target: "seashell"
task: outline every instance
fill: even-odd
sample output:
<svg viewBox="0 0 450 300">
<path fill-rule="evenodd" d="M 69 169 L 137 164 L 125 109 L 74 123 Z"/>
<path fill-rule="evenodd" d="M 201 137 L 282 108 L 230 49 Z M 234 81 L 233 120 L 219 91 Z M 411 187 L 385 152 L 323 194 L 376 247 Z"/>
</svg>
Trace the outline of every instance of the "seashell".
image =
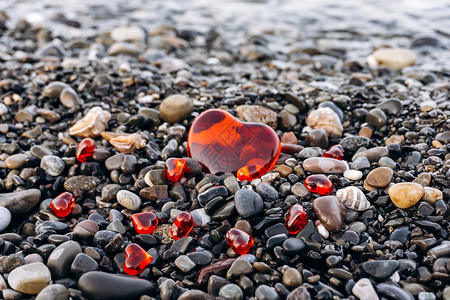
<svg viewBox="0 0 450 300">
<path fill-rule="evenodd" d="M 108 120 L 111 118 L 111 114 L 109 112 L 105 111 L 99 107 L 93 107 L 83 118 L 75 123 L 69 130 L 69 134 L 82 137 L 90 137 L 92 138 L 100 136 L 101 132 L 105 130 Z"/>
<path fill-rule="evenodd" d="M 140 149 L 146 146 L 146 143 L 138 133 L 134 133 L 132 134 L 124 134 L 110 139 L 109 142 L 118 150 L 123 153 L 131 153 L 135 151 L 136 149 Z"/>
<path fill-rule="evenodd" d="M 346 208 L 353 209 L 359 211 L 363 211 L 367 210 L 370 206 L 370 202 L 367 199 L 365 195 L 359 188 L 352 186 L 343 189 L 339 189 L 336 193 L 336 197 L 343 203 Z"/>
<path fill-rule="evenodd" d="M 315 110 L 314 110 L 309 113 L 306 119 L 306 124 L 310 127 L 314 129 L 323 129 L 329 136 L 334 137 L 340 137 L 343 131 L 343 127 L 338 115 L 329 107 L 321 107 Z"/>
<path fill-rule="evenodd" d="M 60 95 L 65 88 L 69 88 L 71 87 L 67 84 L 63 82 L 59 81 L 54 81 L 47 85 L 43 88 L 42 95 L 49 98 L 58 98 L 61 96 Z"/>
<path fill-rule="evenodd" d="M 116 132 L 104 131 L 105 132 L 101 132 L 101 134 L 102 138 L 108 141 L 116 137 L 127 135 L 127 133 L 120 132 Z"/>
</svg>

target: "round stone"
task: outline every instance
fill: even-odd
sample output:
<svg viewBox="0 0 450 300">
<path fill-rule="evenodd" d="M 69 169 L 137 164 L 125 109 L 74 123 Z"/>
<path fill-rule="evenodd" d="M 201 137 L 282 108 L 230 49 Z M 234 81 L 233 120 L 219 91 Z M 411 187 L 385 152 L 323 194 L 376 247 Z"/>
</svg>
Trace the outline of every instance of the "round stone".
<svg viewBox="0 0 450 300">
<path fill-rule="evenodd" d="M 328 146 L 328 136 L 326 132 L 324 130 L 320 129 L 316 129 L 309 131 L 305 139 L 305 142 L 308 147 L 314 147 L 327 148 Z"/>
<path fill-rule="evenodd" d="M 67 288 L 61 284 L 51 284 L 46 287 L 40 292 L 36 298 L 36 300 L 45 300 L 49 299 L 56 300 L 68 300 L 69 298 L 69 292 Z"/>
<path fill-rule="evenodd" d="M 374 64 L 390 68 L 395 70 L 399 70 L 405 67 L 414 65 L 416 58 L 415 53 L 407 49 L 397 48 L 382 48 L 377 50 L 373 53 L 371 57 L 373 57 L 375 61 L 369 59 L 369 64 L 373 65 Z"/>
<path fill-rule="evenodd" d="M 363 173 L 361 171 L 357 170 L 346 170 L 343 174 L 345 178 L 350 179 L 348 180 L 356 181 L 361 179 L 363 175 Z"/>
<path fill-rule="evenodd" d="M 297 269 L 293 268 L 288 268 L 283 274 L 282 280 L 283 284 L 289 288 L 295 288 L 301 285 L 303 282 L 301 274 Z"/>
<path fill-rule="evenodd" d="M 325 196 L 317 198 L 313 201 L 313 206 L 315 213 L 327 230 L 334 232 L 339 230 L 342 226 L 345 218 L 346 210 L 344 206 L 341 201 L 337 198 L 333 196 Z"/>
<path fill-rule="evenodd" d="M 424 194 L 424 188 L 420 184 L 408 182 L 404 182 L 402 183 L 398 183 L 389 188 L 388 192 L 393 204 L 399 208 L 404 209 L 410 208 L 414 205 L 421 199 Z"/>
<path fill-rule="evenodd" d="M 160 114 L 161 118 L 165 121 L 171 123 L 179 122 L 185 119 L 190 116 L 194 109 L 194 106 L 192 102 L 187 96 L 176 94 L 177 95 L 172 95 L 164 99 L 161 103 L 160 108 L 159 106 Z"/>
<path fill-rule="evenodd" d="M 244 218 L 251 218 L 258 215 L 262 212 L 264 208 L 264 204 L 261 196 L 256 192 L 245 189 L 241 189 L 236 192 L 234 198 L 235 208 L 239 214 Z"/>
<path fill-rule="evenodd" d="M 40 167 L 46 171 L 46 173 L 52 176 L 59 176 L 63 172 L 65 167 L 65 163 L 58 156 L 50 155 L 46 155 L 42 158 L 41 162 Z"/>
<path fill-rule="evenodd" d="M 27 156 L 26 154 L 16 154 L 9 156 L 5 161 L 6 167 L 10 169 L 18 169 L 24 166 L 26 162 Z"/>
<path fill-rule="evenodd" d="M 261 285 L 256 289 L 255 294 L 257 300 L 279 300 L 280 298 L 275 289 L 266 285 Z"/>
<path fill-rule="evenodd" d="M 370 110 L 367 116 L 366 117 L 366 122 L 370 125 L 377 128 L 384 126 L 386 124 L 387 120 L 386 114 L 382 110 L 378 108 L 373 108 L 375 109 Z"/>
<path fill-rule="evenodd" d="M 369 172 L 366 178 L 367 184 L 374 187 L 379 188 L 384 188 L 389 185 L 392 179 L 393 175 L 393 171 L 391 168 L 385 167 L 378 167 Z"/>
<path fill-rule="evenodd" d="M 238 285 L 229 283 L 231 284 L 227 284 L 221 287 L 219 291 L 219 297 L 221 297 L 227 300 L 239 300 L 243 299 L 244 296 L 242 291 L 240 287 Z"/>
<path fill-rule="evenodd" d="M 359 298 L 359 299 L 372 300 L 378 300 L 379 298 L 376 292 L 369 279 L 365 278 L 361 278 L 363 279 L 358 280 L 352 289 L 353 294 Z"/>
<path fill-rule="evenodd" d="M 0 232 L 1 232 L 6 229 L 9 225 L 11 221 L 11 215 L 10 211 L 6 208 L 2 206 L 0 206 Z"/>
<path fill-rule="evenodd" d="M 36 295 L 40 292 L 52 282 L 52 279 L 50 271 L 44 264 L 40 262 L 36 262 L 18 267 L 10 272 L 8 278 L 8 282 L 11 288 L 19 292 L 26 294 L 31 294 Z"/>
<path fill-rule="evenodd" d="M 50 270 L 52 274 L 52 278 L 57 279 L 69 277 L 71 273 L 70 267 L 77 254 L 82 253 L 82 251 L 79 243 L 74 241 L 68 241 L 63 243 L 53 250 L 48 258 L 47 265 Z"/>
<path fill-rule="evenodd" d="M 82 239 L 88 239 L 92 238 L 99 229 L 99 227 L 96 222 L 95 222 L 91 220 L 83 220 L 83 221 L 77 224 L 74 229 L 73 232 L 76 236 Z"/>
<path fill-rule="evenodd" d="M 306 246 L 306 244 L 302 239 L 298 238 L 290 238 L 284 241 L 282 246 L 286 253 L 286 254 L 291 255 L 298 255 L 302 254 L 305 250 Z"/>
<path fill-rule="evenodd" d="M 140 208 L 141 204 L 141 200 L 139 196 L 129 191 L 125 190 L 122 190 L 117 193 L 116 197 L 118 202 L 123 206 L 133 211 L 137 211 Z"/>
</svg>

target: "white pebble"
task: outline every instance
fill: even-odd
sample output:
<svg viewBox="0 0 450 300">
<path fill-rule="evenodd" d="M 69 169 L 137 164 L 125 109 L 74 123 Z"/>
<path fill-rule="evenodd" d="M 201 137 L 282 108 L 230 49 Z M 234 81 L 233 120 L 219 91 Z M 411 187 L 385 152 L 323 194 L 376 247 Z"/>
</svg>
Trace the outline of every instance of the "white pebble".
<svg viewBox="0 0 450 300">
<path fill-rule="evenodd" d="M 400 280 L 400 276 L 397 270 L 396 272 L 391 275 L 389 279 L 390 279 L 394 282 L 399 282 Z"/>
<path fill-rule="evenodd" d="M 10 211 L 6 208 L 2 206 L 0 206 L 0 232 L 1 232 L 6 229 L 9 225 L 11 221 L 11 215 Z"/>
<path fill-rule="evenodd" d="M 325 239 L 327 239 L 329 236 L 329 231 L 325 228 L 323 224 L 319 224 L 317 227 L 317 229 L 320 235 Z"/>
<path fill-rule="evenodd" d="M 141 204 L 141 200 L 139 196 L 129 191 L 125 190 L 122 190 L 117 193 L 116 197 L 118 202 L 123 206 L 133 211 L 137 211 L 140 208 Z"/>
<path fill-rule="evenodd" d="M 350 179 L 348 180 L 356 181 L 361 179 L 363 174 L 362 173 L 361 171 L 357 170 L 346 170 L 343 174 L 345 178 Z"/>
</svg>

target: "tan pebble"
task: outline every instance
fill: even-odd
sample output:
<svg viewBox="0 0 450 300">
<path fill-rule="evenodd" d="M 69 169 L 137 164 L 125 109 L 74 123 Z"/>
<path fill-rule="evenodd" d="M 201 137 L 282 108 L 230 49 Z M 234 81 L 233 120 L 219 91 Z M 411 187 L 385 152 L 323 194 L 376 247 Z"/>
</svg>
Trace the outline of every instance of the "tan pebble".
<svg viewBox="0 0 450 300">
<path fill-rule="evenodd" d="M 432 142 L 432 146 L 438 149 L 443 146 L 442 143 L 436 140 L 433 140 Z"/>
<path fill-rule="evenodd" d="M 404 136 L 396 135 L 392 135 L 392 136 L 388 138 L 385 142 L 385 144 L 386 146 L 393 143 L 401 144 L 404 140 Z"/>
<path fill-rule="evenodd" d="M 282 176 L 280 177 L 286 177 L 294 171 L 289 167 L 285 165 L 281 165 L 279 166 L 274 170 L 277 172 Z"/>
<path fill-rule="evenodd" d="M 284 134 L 281 139 L 281 143 L 283 143 L 297 145 L 298 140 L 294 133 L 290 131 Z"/>
<path fill-rule="evenodd" d="M 379 167 L 370 171 L 367 176 L 366 179 L 368 185 L 378 188 L 384 188 L 389 185 L 392 179 L 393 175 L 393 171 L 391 168 L 383 167 Z"/>
<path fill-rule="evenodd" d="M 25 154 L 15 154 L 8 157 L 5 162 L 6 163 L 6 167 L 10 169 L 18 169 L 22 167 L 26 162 L 26 160 L 28 156 Z"/>
<path fill-rule="evenodd" d="M 443 200 L 443 193 L 439 189 L 428 187 L 424 187 L 424 193 L 422 199 L 423 200 L 433 204 L 437 201 L 439 200 Z"/>
<path fill-rule="evenodd" d="M 402 209 L 406 209 L 411 207 L 415 205 L 422 197 L 424 193 L 424 189 L 421 184 L 406 182 L 398 183 L 389 188 L 388 192 L 391 199 L 394 205 Z"/>
<path fill-rule="evenodd" d="M 336 137 L 341 137 L 343 131 L 343 127 L 338 115 L 329 107 L 322 107 L 311 111 L 308 115 L 306 119 L 306 124 L 310 127 L 314 129 L 323 129 L 329 136 Z"/>
<path fill-rule="evenodd" d="M 105 131 L 107 123 L 111 117 L 111 114 L 99 107 L 93 107 L 83 118 L 75 123 L 69 130 L 69 134 L 82 137 L 90 137 L 92 138 L 100 136 L 101 132 Z"/>
<path fill-rule="evenodd" d="M 241 105 L 236 108 L 236 112 L 239 118 L 246 122 L 253 122 L 258 123 L 265 124 L 269 126 L 274 129 L 276 129 L 278 120 L 277 115 L 274 111 L 266 107 L 261 106 L 257 105 Z"/>
<path fill-rule="evenodd" d="M 130 134 L 118 136 L 111 139 L 109 141 L 116 149 L 123 153 L 131 153 L 135 151 L 136 149 L 140 149 L 146 146 L 146 143 L 138 133 L 132 133 L 134 134 Z"/>
<path fill-rule="evenodd" d="M 408 49 L 396 48 L 382 48 L 375 51 L 368 59 L 369 64 L 373 67 L 380 66 L 387 67 L 396 70 L 400 70 L 405 67 L 414 65 L 416 59 L 416 55 L 412 51 Z"/>
<path fill-rule="evenodd" d="M 373 131 L 373 130 L 368 127 L 362 127 L 358 133 L 358 136 L 361 136 L 366 137 L 370 139 L 372 135 Z"/>
<path fill-rule="evenodd" d="M 368 184 L 366 180 L 365 179 L 363 183 L 363 187 L 366 191 L 370 192 L 376 190 L 376 187 L 374 187 Z"/>
</svg>

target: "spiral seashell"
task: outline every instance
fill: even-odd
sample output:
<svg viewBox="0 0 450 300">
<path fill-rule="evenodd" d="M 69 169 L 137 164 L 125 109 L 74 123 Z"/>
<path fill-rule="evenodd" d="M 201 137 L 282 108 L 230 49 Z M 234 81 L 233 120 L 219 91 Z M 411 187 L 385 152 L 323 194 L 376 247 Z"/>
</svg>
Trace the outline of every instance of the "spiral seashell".
<svg viewBox="0 0 450 300">
<path fill-rule="evenodd" d="M 336 197 L 343 203 L 346 208 L 353 209 L 359 211 L 363 211 L 367 210 L 370 206 L 370 202 L 367 199 L 365 195 L 359 188 L 352 186 L 343 189 L 339 189 L 336 193 Z"/>
<path fill-rule="evenodd" d="M 311 111 L 308 115 L 306 119 L 306 124 L 310 127 L 314 129 L 323 129 L 329 136 L 334 137 L 340 137 L 343 131 L 343 127 L 338 115 L 329 107 L 322 107 Z"/>
<path fill-rule="evenodd" d="M 128 154 L 133 152 L 137 149 L 140 149 L 146 146 L 146 143 L 138 133 L 135 133 L 131 134 L 125 134 L 111 138 L 109 141 L 117 150 L 123 153 L 127 153 Z"/>
<path fill-rule="evenodd" d="M 85 116 L 74 124 L 69 130 L 69 134 L 82 137 L 89 137 L 94 138 L 100 136 L 101 132 L 105 130 L 107 123 L 111 117 L 111 114 L 99 107 L 93 107 Z"/>
</svg>

